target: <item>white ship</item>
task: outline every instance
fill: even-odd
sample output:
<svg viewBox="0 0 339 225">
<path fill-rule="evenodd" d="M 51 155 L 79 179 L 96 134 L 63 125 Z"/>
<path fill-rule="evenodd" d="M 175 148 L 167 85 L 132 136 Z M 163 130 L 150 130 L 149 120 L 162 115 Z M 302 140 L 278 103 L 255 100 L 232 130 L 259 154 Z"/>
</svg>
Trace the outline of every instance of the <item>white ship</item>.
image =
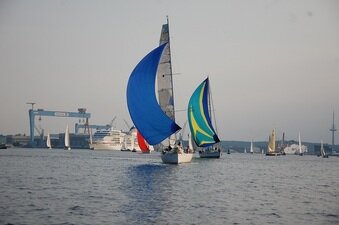
<svg viewBox="0 0 339 225">
<path fill-rule="evenodd" d="M 123 150 L 137 151 L 141 151 L 141 150 L 138 144 L 137 134 L 137 130 L 134 126 L 133 128 L 131 128 L 129 132 L 125 135 L 124 140 L 124 145 Z"/>
<path fill-rule="evenodd" d="M 285 154 L 298 154 L 299 152 L 299 145 L 297 144 L 292 144 L 292 145 L 285 147 L 284 150 Z M 301 145 L 302 152 L 306 152 L 308 151 L 307 146 L 303 145 Z"/>
<path fill-rule="evenodd" d="M 122 132 L 121 130 L 109 129 L 102 129 L 96 131 L 93 136 L 90 145 L 90 149 L 95 150 L 115 150 L 120 151 L 120 150 L 125 148 L 125 139 L 126 133 Z"/>
<path fill-rule="evenodd" d="M 131 128 L 129 132 L 124 132 L 120 130 L 110 129 L 105 129 L 97 130 L 94 134 L 91 141 L 90 145 L 90 149 L 95 150 L 114 150 L 121 151 L 119 150 L 136 151 L 141 151 L 141 150 L 138 144 L 137 135 L 137 131 L 135 127 Z"/>
</svg>

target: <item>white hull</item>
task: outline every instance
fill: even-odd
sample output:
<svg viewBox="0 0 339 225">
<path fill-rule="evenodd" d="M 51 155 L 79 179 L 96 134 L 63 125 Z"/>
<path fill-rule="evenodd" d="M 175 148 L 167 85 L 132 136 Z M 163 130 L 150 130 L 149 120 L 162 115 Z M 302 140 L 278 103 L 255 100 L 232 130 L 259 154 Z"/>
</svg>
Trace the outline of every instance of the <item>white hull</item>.
<svg viewBox="0 0 339 225">
<path fill-rule="evenodd" d="M 174 164 L 187 163 L 191 162 L 191 161 L 193 157 L 193 153 L 186 153 L 181 150 L 176 149 L 174 150 L 162 153 L 161 158 L 163 162 L 163 163 L 170 164 Z"/>
<path fill-rule="evenodd" d="M 291 148 L 285 148 L 284 151 L 286 155 L 292 155 L 296 154 L 296 150 Z"/>
<path fill-rule="evenodd" d="M 221 152 L 219 151 L 212 151 L 206 150 L 204 151 L 199 151 L 199 154 L 200 158 L 220 158 L 221 154 Z"/>
<path fill-rule="evenodd" d="M 121 151 L 119 150 L 123 149 L 123 145 L 121 144 L 122 145 L 118 145 L 111 143 L 102 143 L 98 142 L 100 143 L 94 143 L 90 144 L 90 149 L 95 150 L 106 150 Z"/>
</svg>

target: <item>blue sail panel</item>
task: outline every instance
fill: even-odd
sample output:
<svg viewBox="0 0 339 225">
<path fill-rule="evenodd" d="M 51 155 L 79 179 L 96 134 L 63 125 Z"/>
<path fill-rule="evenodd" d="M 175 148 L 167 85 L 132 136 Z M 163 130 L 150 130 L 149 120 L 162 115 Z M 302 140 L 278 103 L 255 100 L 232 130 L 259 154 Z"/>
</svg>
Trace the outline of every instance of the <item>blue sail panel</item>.
<svg viewBox="0 0 339 225">
<path fill-rule="evenodd" d="M 212 125 L 210 116 L 208 103 L 209 93 L 209 83 L 208 78 L 202 82 L 196 89 L 192 95 L 189 101 L 188 108 L 188 120 L 192 137 L 196 144 L 200 147 L 206 147 L 214 144 L 220 141 Z"/>
<path fill-rule="evenodd" d="M 181 129 L 178 125 L 163 112 L 157 101 L 155 93 L 155 83 L 157 70 L 159 62 L 166 44 L 165 43 L 152 51 L 144 57 L 134 69 L 130 75 L 127 87 L 127 102 L 129 113 L 134 124 L 144 138 L 151 146 L 159 143 L 177 131 Z"/>
</svg>

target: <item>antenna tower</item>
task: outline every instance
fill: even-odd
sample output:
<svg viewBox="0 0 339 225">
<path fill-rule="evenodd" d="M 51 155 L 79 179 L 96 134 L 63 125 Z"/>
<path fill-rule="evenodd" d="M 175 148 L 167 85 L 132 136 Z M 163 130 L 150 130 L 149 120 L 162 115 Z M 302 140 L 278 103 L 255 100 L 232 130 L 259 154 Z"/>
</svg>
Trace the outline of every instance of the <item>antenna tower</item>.
<svg viewBox="0 0 339 225">
<path fill-rule="evenodd" d="M 334 119 L 334 111 L 333 113 L 333 117 L 332 128 L 331 126 L 330 130 L 332 133 L 332 151 L 334 151 L 334 137 L 335 133 L 337 130 L 335 126 Z"/>
</svg>

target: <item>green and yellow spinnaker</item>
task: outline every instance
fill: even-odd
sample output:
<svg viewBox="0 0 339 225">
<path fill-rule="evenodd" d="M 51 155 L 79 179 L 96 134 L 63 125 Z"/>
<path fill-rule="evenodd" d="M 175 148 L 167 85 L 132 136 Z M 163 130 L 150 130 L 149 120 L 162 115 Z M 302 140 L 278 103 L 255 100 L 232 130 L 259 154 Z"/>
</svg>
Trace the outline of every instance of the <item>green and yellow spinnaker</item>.
<svg viewBox="0 0 339 225">
<path fill-rule="evenodd" d="M 220 141 L 212 125 L 209 109 L 209 79 L 207 78 L 199 85 L 192 95 L 189 101 L 188 108 L 188 120 L 192 137 L 196 144 L 200 147 L 205 147 L 210 146 L 216 143 L 220 142 Z"/>
</svg>

